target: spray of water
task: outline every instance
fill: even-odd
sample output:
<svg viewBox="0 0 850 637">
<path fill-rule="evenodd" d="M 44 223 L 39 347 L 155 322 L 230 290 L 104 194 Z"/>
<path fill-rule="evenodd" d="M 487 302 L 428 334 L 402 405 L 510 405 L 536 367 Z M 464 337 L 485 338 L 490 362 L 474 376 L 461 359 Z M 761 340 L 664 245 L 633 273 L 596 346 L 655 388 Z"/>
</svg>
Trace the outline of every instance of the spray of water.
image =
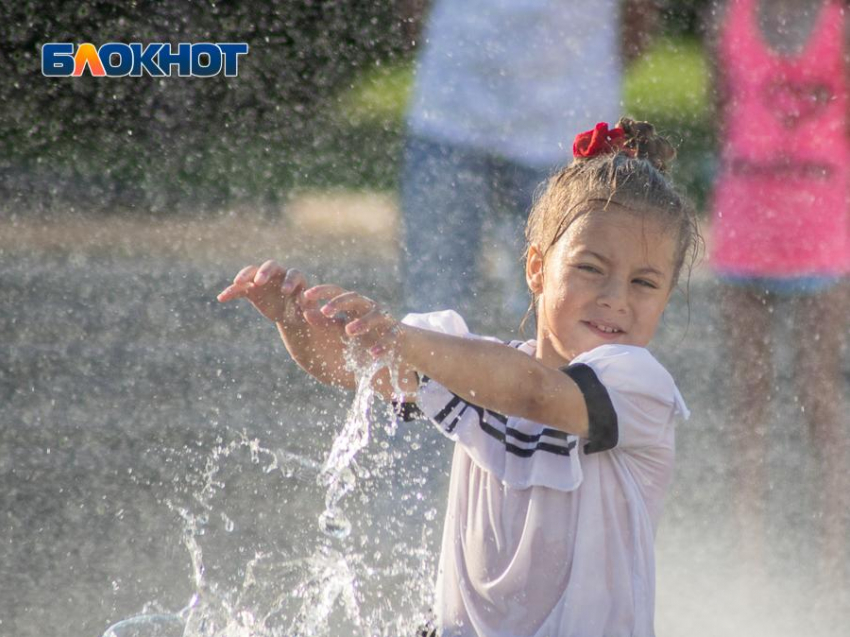
<svg viewBox="0 0 850 637">
<path fill-rule="evenodd" d="M 355 475 L 350 467 L 356 455 L 369 444 L 371 415 L 375 394 L 372 385 L 372 379 L 385 362 L 378 360 L 365 362 L 354 348 L 350 347 L 346 351 L 346 368 L 355 374 L 357 388 L 353 404 L 349 411 L 342 431 L 336 438 L 319 477 L 320 484 L 326 488 L 325 509 L 320 518 L 319 525 L 323 532 L 333 538 L 345 539 L 351 531 L 351 524 L 338 506 L 341 499 L 353 490 L 355 485 Z"/>
<path fill-rule="evenodd" d="M 398 423 L 391 410 L 376 409 L 372 378 L 388 361 L 363 360 L 353 348 L 347 352 L 346 363 L 358 382 L 354 400 L 323 464 L 283 449 L 271 450 L 243 432 L 226 444 L 220 439 L 207 456 L 187 503 L 165 502 L 181 521 L 183 544 L 189 556 L 195 594 L 183 609 L 175 613 L 147 612 L 114 624 L 103 637 L 325 637 L 343 633 L 377 637 L 411 633 L 426 621 L 435 560 L 427 545 L 432 532 L 429 524 L 419 524 L 414 531 L 374 515 L 361 515 L 354 525 L 345 510 L 344 500 L 356 491 L 359 504 L 369 505 L 381 489 L 388 489 L 396 462 L 406 455 L 405 446 L 389 443 L 392 439 L 415 447 L 415 442 L 396 438 Z M 240 525 L 218 502 L 227 487 L 225 468 L 288 480 L 311 481 L 324 491 L 324 510 L 318 517 L 318 530 L 304 546 L 260 550 L 242 561 L 239 580 L 223 581 L 205 564 L 215 532 L 233 535 Z M 414 516 L 418 509 L 424 477 L 413 475 L 400 499 L 405 505 L 399 515 Z M 434 522 L 436 509 L 422 510 L 424 521 Z M 374 441 L 373 428 L 379 422 L 382 440 Z M 372 442 L 377 442 L 363 460 L 357 457 Z M 398 385 L 393 373 L 391 383 Z"/>
</svg>

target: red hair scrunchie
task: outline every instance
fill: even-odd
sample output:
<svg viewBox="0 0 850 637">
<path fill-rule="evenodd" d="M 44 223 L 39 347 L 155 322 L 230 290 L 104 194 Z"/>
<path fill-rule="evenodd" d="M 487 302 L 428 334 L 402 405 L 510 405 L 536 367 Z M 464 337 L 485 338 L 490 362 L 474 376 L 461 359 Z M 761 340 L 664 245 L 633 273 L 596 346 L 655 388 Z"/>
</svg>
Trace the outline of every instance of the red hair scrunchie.
<svg viewBox="0 0 850 637">
<path fill-rule="evenodd" d="M 614 128 L 609 130 L 607 122 L 596 123 L 595 129 L 578 134 L 575 138 L 573 146 L 573 157 L 578 158 L 590 158 L 602 154 L 615 153 L 625 149 L 626 135 L 622 128 Z"/>
</svg>

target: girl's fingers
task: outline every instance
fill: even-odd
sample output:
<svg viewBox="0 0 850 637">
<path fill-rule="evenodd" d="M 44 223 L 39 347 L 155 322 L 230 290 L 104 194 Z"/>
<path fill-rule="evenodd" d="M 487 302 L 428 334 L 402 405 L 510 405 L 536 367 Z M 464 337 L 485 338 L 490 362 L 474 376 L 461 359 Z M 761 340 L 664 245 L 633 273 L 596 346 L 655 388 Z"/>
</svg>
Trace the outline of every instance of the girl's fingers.
<svg viewBox="0 0 850 637">
<path fill-rule="evenodd" d="M 305 291 L 303 296 L 306 304 L 306 309 L 316 309 L 325 316 L 336 320 L 335 313 L 326 311 L 327 301 L 348 293 L 345 289 L 339 286 L 331 284 L 321 284 L 313 287 Z M 325 307 L 320 307 L 323 303 Z"/>
<path fill-rule="evenodd" d="M 306 278 L 300 271 L 293 269 L 286 270 L 286 273 L 281 288 L 281 293 L 284 295 L 289 295 L 306 286 Z"/>
<path fill-rule="evenodd" d="M 273 277 L 282 275 L 284 271 L 282 267 L 274 260 L 269 260 L 264 262 L 257 271 L 253 279 L 254 283 L 259 286 L 263 285 L 269 281 Z"/>
<path fill-rule="evenodd" d="M 247 296 L 248 291 L 247 286 L 237 285 L 234 284 L 227 287 L 217 296 L 218 301 L 222 302 L 226 302 Z"/>
<path fill-rule="evenodd" d="M 297 303 L 300 308 L 304 311 L 310 310 L 314 310 L 318 311 L 318 301 L 312 298 L 307 295 L 306 290 L 302 289 L 297 298 Z"/>
<path fill-rule="evenodd" d="M 381 345 L 375 345 L 368 350 L 373 358 L 378 358 L 387 352 L 389 350 L 385 346 Z"/>
<path fill-rule="evenodd" d="M 326 326 L 332 324 L 338 324 L 345 325 L 345 332 L 349 335 L 365 332 L 377 326 L 382 319 L 386 319 L 385 315 L 380 312 L 375 302 L 355 292 L 347 291 L 342 287 L 331 284 L 323 284 L 305 290 L 300 297 L 303 316 L 308 323 L 315 326 Z M 320 302 L 325 299 L 329 299 L 324 305 L 320 307 Z M 347 317 L 341 318 L 337 315 L 345 313 Z"/>
<path fill-rule="evenodd" d="M 254 265 L 250 265 L 242 269 L 236 276 L 233 281 L 234 285 L 242 285 L 253 281 L 258 268 Z"/>
<path fill-rule="evenodd" d="M 384 327 L 385 328 L 389 326 L 391 319 L 376 307 L 364 315 L 348 323 L 345 329 L 346 333 L 350 336 L 367 333 L 378 328 Z"/>
<path fill-rule="evenodd" d="M 321 284 L 308 289 L 303 293 L 306 300 L 316 303 L 322 299 L 331 299 L 346 292 L 346 290 L 337 285 L 329 284 Z"/>
<path fill-rule="evenodd" d="M 300 308 L 303 316 L 307 323 L 315 327 L 326 327 L 335 323 L 340 322 L 331 317 L 327 317 L 320 311 L 319 307 L 318 300 L 307 295 L 306 291 L 302 290 L 297 299 L 297 304 Z"/>
<path fill-rule="evenodd" d="M 304 318 L 308 324 L 314 327 L 326 327 L 341 322 L 330 317 L 325 316 L 319 309 L 306 309 L 301 312 Z"/>
<path fill-rule="evenodd" d="M 226 302 L 247 296 L 249 285 L 253 279 L 257 269 L 254 265 L 243 267 L 235 277 L 232 284 L 227 287 L 217 295 L 218 302 Z"/>
<path fill-rule="evenodd" d="M 355 292 L 345 292 L 332 299 L 322 307 L 321 311 L 327 316 L 332 316 L 340 312 L 347 312 L 362 315 L 371 311 L 376 307 L 376 303 L 370 299 Z"/>
</svg>

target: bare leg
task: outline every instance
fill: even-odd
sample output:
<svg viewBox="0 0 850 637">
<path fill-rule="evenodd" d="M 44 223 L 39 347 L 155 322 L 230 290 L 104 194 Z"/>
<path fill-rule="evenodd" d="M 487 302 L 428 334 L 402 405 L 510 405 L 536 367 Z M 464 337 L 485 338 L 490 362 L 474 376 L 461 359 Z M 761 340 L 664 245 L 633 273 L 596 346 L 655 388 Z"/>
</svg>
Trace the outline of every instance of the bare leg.
<svg viewBox="0 0 850 637">
<path fill-rule="evenodd" d="M 848 286 L 842 285 L 822 294 L 795 299 L 796 310 L 795 324 L 797 352 L 795 369 L 801 402 L 810 433 L 810 442 L 818 471 L 816 487 L 815 513 L 822 523 L 818 530 L 821 570 L 826 579 L 837 581 L 842 579 L 841 569 L 848 558 L 847 536 L 850 481 L 847 477 L 848 446 L 847 413 L 845 406 L 845 382 L 842 376 L 841 361 L 847 332 Z"/>
<path fill-rule="evenodd" d="M 726 359 L 730 372 L 728 379 L 728 394 L 731 410 L 728 437 L 732 445 L 731 462 L 731 484 L 733 489 L 734 513 L 738 523 L 740 544 L 744 557 L 754 562 L 753 566 L 764 567 L 765 506 L 767 491 L 766 449 L 768 408 L 773 389 L 771 300 L 768 296 L 749 289 L 728 286 L 723 289 L 721 306 L 727 355 Z"/>
</svg>

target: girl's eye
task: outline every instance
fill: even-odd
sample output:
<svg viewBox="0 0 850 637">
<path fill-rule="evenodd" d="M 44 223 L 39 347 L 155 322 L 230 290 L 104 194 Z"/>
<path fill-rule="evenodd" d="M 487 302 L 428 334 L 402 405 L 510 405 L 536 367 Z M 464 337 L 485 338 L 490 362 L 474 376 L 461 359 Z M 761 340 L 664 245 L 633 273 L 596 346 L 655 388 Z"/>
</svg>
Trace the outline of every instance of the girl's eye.
<svg viewBox="0 0 850 637">
<path fill-rule="evenodd" d="M 633 281 L 639 285 L 653 289 L 657 289 L 658 286 L 656 285 L 652 282 L 648 280 L 644 279 L 636 279 Z"/>
<path fill-rule="evenodd" d="M 579 264 L 577 267 L 578 269 L 593 273 L 601 273 L 601 270 L 600 270 L 594 266 L 586 264 Z"/>
</svg>

